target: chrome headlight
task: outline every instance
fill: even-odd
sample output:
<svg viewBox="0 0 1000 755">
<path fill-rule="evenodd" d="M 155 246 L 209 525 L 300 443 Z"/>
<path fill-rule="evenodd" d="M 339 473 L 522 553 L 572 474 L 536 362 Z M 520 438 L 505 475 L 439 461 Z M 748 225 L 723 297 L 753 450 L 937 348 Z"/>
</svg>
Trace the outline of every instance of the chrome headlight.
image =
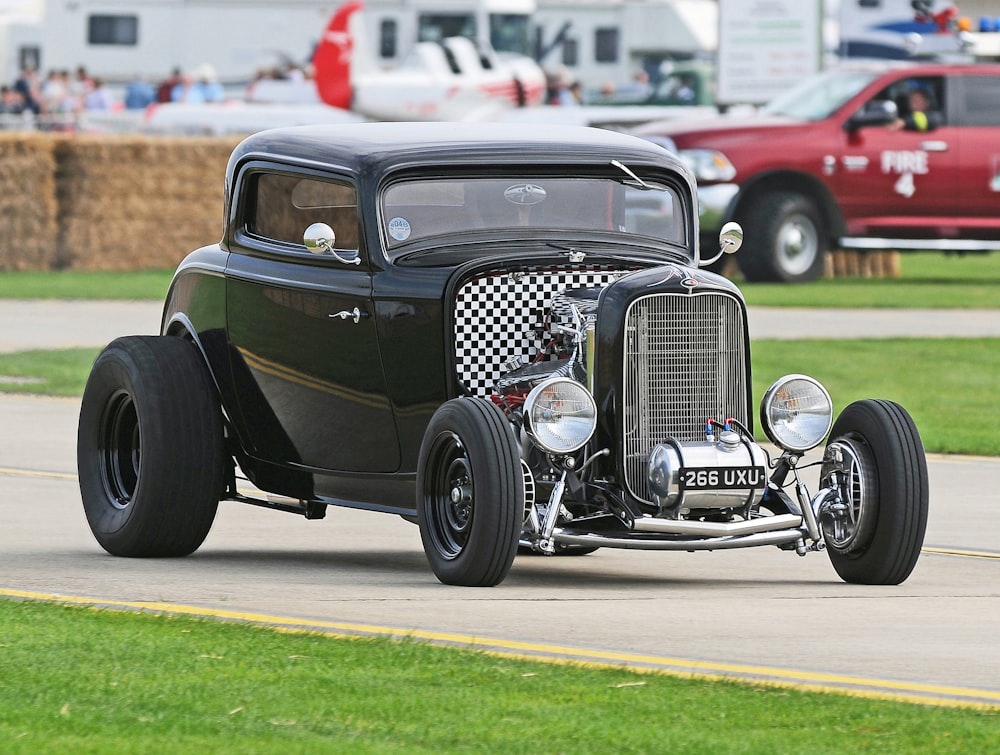
<svg viewBox="0 0 1000 755">
<path fill-rule="evenodd" d="M 832 402 L 827 391 L 819 382 L 808 376 L 793 374 L 778 379 L 765 393 L 761 403 L 760 414 L 761 423 L 768 438 L 782 449 L 793 452 L 805 452 L 820 444 L 831 430 L 833 417 Z"/>
<path fill-rule="evenodd" d="M 678 155 L 685 164 L 691 170 L 698 181 L 715 182 L 723 182 L 732 180 L 736 175 L 736 169 L 725 155 L 717 150 L 705 149 L 687 149 L 679 151 Z"/>
<path fill-rule="evenodd" d="M 537 444 L 546 452 L 562 455 L 578 450 L 588 442 L 596 429 L 597 417 L 596 403 L 585 387 L 576 381 L 562 377 L 553 377 L 532 388 L 525 401 L 524 416 L 527 430 Z"/>
</svg>

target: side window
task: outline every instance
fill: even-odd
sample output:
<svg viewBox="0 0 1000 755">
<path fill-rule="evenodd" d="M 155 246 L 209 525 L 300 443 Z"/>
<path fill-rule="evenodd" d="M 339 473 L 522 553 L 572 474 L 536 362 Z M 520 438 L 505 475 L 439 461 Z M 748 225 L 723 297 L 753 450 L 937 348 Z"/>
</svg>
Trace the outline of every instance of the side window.
<svg viewBox="0 0 1000 755">
<path fill-rule="evenodd" d="M 595 29 L 595 62 L 615 63 L 619 60 L 620 33 L 618 27 L 608 27 Z"/>
<path fill-rule="evenodd" d="M 579 61 L 579 43 L 577 39 L 572 38 L 568 38 L 564 40 L 562 47 L 562 59 L 561 61 L 563 65 L 573 67 L 578 65 Z"/>
<path fill-rule="evenodd" d="M 398 46 L 398 25 L 396 19 L 382 19 L 379 25 L 379 56 L 383 59 L 392 59 L 396 57 Z"/>
<path fill-rule="evenodd" d="M 252 235 L 271 240 L 301 246 L 304 229 L 316 221 L 326 223 L 332 227 L 336 235 L 335 247 L 340 250 L 358 251 L 359 247 L 359 229 L 356 193 L 353 185 L 300 176 L 260 172 L 252 181 L 247 205 L 246 230 Z"/>
<path fill-rule="evenodd" d="M 962 125 L 971 126 L 1000 126 L 1000 77 L 994 76 L 974 76 L 964 76 L 961 80 L 961 95 L 960 106 Z"/>
<path fill-rule="evenodd" d="M 947 110 L 945 78 L 937 76 L 898 79 L 874 97 L 872 102 L 884 100 L 894 102 L 899 117 L 906 125 L 906 130 L 932 130 L 945 124 Z M 910 122 L 918 111 L 926 115 L 926 125 L 920 128 L 912 126 Z"/>
</svg>

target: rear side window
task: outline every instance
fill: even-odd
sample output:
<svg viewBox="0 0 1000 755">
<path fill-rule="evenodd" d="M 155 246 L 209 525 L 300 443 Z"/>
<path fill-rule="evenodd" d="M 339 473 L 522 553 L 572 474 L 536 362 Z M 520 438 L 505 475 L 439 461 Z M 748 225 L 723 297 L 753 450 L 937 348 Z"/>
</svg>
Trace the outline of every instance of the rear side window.
<svg viewBox="0 0 1000 755">
<path fill-rule="evenodd" d="M 357 251 L 359 247 L 359 229 L 356 192 L 351 184 L 294 175 L 259 173 L 252 179 L 246 207 L 246 231 L 263 239 L 302 246 L 305 229 L 314 222 L 322 222 L 331 226 L 336 234 L 336 249 Z"/>
<path fill-rule="evenodd" d="M 961 111 L 962 125 L 971 126 L 1000 126 L 1000 76 L 967 76 L 962 78 Z"/>
</svg>

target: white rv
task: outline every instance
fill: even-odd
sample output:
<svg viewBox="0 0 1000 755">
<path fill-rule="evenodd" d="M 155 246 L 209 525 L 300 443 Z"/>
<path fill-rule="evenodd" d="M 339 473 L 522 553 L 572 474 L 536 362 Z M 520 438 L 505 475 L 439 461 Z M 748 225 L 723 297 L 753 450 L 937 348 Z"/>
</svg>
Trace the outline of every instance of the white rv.
<svg viewBox="0 0 1000 755">
<path fill-rule="evenodd" d="M 489 43 L 496 51 L 530 55 L 551 71 L 565 68 L 573 77 L 590 84 L 627 81 L 639 68 L 650 68 L 664 61 L 714 52 L 718 30 L 718 3 L 714 0 L 367 0 L 365 12 L 369 43 L 383 67 L 398 66 L 417 42 L 464 35 Z M 325 26 L 340 3 L 311 0 L 242 0 L 132 0 L 129 4 L 107 0 L 75 0 L 71 3 L 46 2 L 40 66 L 45 70 L 86 67 L 90 73 L 111 81 L 127 81 L 138 73 L 152 79 L 163 77 L 174 67 L 190 71 L 208 63 L 223 82 L 245 83 L 259 70 L 287 62 L 306 63 Z"/>
<path fill-rule="evenodd" d="M 42 45 L 43 23 L 43 0 L 0 0 L 0 82 L 9 85 L 17 77 L 20 71 L 26 68 L 37 69 L 39 65 Z"/>
</svg>

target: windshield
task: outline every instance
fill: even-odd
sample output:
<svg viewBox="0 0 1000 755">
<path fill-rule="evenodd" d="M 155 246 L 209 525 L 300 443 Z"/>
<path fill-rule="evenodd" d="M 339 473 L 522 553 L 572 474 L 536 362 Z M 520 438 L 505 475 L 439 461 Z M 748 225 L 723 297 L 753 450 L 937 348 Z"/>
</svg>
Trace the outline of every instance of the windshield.
<svg viewBox="0 0 1000 755">
<path fill-rule="evenodd" d="M 859 92 L 868 84 L 877 77 L 878 73 L 863 71 L 829 71 L 809 78 L 774 99 L 760 110 L 763 114 L 786 116 L 813 121 L 826 118 Z"/>
<path fill-rule="evenodd" d="M 522 238 L 547 232 L 599 232 L 603 235 L 640 235 L 675 244 L 685 244 L 686 228 L 682 205 L 674 189 L 647 180 L 644 187 L 626 185 L 616 180 L 596 178 L 557 178 L 547 177 L 489 178 L 456 177 L 443 179 L 411 180 L 395 183 L 386 189 L 381 199 L 381 214 L 389 257 L 402 253 L 400 248 L 427 238 L 471 231 L 480 231 Z"/>
</svg>

